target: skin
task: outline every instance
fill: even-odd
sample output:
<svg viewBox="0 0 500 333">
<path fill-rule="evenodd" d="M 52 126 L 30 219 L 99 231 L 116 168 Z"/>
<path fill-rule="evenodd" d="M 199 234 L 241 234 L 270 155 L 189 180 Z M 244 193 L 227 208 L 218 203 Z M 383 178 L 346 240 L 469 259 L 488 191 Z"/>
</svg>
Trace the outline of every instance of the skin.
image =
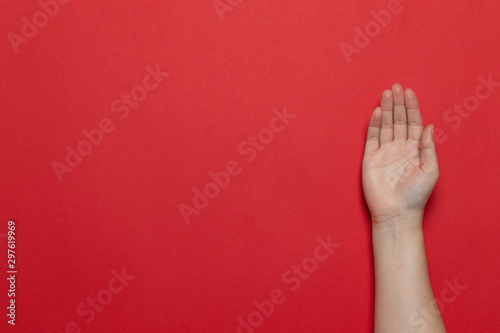
<svg viewBox="0 0 500 333">
<path fill-rule="evenodd" d="M 446 332 L 441 316 L 437 310 L 435 300 L 429 278 L 422 225 L 425 206 L 439 178 L 439 170 L 433 135 L 433 124 L 424 129 L 418 101 L 415 92 L 411 89 L 404 90 L 399 84 L 394 84 L 391 90 L 383 91 L 381 105 L 372 112 L 368 130 L 362 169 L 362 180 L 365 199 L 371 215 L 375 273 L 375 332 L 408 332 Z"/>
</svg>

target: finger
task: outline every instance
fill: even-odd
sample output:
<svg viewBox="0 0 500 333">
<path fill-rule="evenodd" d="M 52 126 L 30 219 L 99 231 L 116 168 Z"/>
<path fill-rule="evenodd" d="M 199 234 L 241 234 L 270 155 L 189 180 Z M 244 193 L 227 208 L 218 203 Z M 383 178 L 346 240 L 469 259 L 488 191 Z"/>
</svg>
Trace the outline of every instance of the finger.
<svg viewBox="0 0 500 333">
<path fill-rule="evenodd" d="M 414 140 L 419 141 L 423 131 L 423 123 L 419 106 L 418 100 L 415 93 L 412 89 L 408 88 L 405 92 L 405 103 L 407 111 L 408 117 L 408 140 Z"/>
<path fill-rule="evenodd" d="M 380 132 L 380 128 L 382 119 L 381 108 L 377 107 L 372 113 L 369 124 L 366 143 L 365 148 L 365 156 L 366 156 L 374 152 L 379 149 Z"/>
<path fill-rule="evenodd" d="M 380 136 L 380 145 L 383 145 L 385 143 L 393 141 L 393 98 L 391 90 L 385 90 L 382 95 L 381 103 L 382 115 L 382 120 Z"/>
<path fill-rule="evenodd" d="M 439 171 L 436 151 L 435 146 L 433 139 L 433 135 L 434 125 L 428 125 L 421 137 L 419 147 L 420 147 L 421 163 L 421 167 L 428 175 L 432 175 L 439 178 Z"/>
<path fill-rule="evenodd" d="M 408 136 L 408 126 L 407 119 L 405 102 L 404 93 L 402 86 L 396 83 L 392 86 L 394 109 L 394 140 L 407 140 Z"/>
</svg>

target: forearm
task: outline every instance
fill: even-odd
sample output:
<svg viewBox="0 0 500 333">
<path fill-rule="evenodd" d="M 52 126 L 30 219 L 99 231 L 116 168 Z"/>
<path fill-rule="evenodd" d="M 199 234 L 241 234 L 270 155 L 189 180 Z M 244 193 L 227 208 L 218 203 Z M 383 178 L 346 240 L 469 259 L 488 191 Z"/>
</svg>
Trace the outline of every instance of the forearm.
<svg viewBox="0 0 500 333">
<path fill-rule="evenodd" d="M 429 278 L 423 233 L 421 225 L 422 216 L 411 216 L 392 221 L 388 223 L 378 224 L 374 220 L 372 231 L 375 273 L 375 333 L 390 332 L 421 332 L 422 327 L 416 325 L 412 320 L 416 315 L 430 306 L 435 301 Z M 437 314 L 432 322 L 427 323 L 425 332 L 446 332 L 441 316 Z"/>
</svg>

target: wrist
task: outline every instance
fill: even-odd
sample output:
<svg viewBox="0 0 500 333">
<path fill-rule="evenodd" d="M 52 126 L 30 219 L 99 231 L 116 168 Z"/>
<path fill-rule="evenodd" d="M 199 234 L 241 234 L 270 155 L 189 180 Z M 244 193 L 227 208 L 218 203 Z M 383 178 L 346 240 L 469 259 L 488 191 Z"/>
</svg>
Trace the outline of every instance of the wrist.
<svg viewBox="0 0 500 333">
<path fill-rule="evenodd" d="M 400 236 L 411 235 L 409 236 L 423 233 L 422 225 L 423 217 L 423 211 L 414 212 L 405 214 L 401 214 L 397 216 L 381 218 L 372 218 L 372 230 L 373 236 L 380 236 L 391 235 L 391 237 Z"/>
<path fill-rule="evenodd" d="M 411 215 L 399 217 L 384 221 L 384 223 L 372 223 L 372 241 L 376 265 L 388 265 L 392 267 L 396 267 L 411 266 L 417 262 L 425 262 L 425 251 L 424 236 L 422 226 L 422 217 Z"/>
</svg>

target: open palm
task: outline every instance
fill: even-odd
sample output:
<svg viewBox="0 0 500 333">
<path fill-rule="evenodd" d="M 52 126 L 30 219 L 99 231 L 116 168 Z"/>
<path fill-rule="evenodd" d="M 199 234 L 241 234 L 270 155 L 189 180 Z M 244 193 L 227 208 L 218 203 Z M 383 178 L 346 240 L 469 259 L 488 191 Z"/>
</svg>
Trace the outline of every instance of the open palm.
<svg viewBox="0 0 500 333">
<path fill-rule="evenodd" d="M 417 98 L 413 90 L 408 89 L 404 92 L 400 84 L 395 84 L 391 90 L 383 91 L 381 105 L 374 110 L 371 117 L 368 131 L 362 170 L 362 178 L 364 195 L 374 223 L 382 223 L 404 215 L 423 214 L 425 206 L 439 178 L 439 172 L 435 147 L 432 137 L 433 126 L 428 126 L 424 131 L 422 119 Z"/>
</svg>

